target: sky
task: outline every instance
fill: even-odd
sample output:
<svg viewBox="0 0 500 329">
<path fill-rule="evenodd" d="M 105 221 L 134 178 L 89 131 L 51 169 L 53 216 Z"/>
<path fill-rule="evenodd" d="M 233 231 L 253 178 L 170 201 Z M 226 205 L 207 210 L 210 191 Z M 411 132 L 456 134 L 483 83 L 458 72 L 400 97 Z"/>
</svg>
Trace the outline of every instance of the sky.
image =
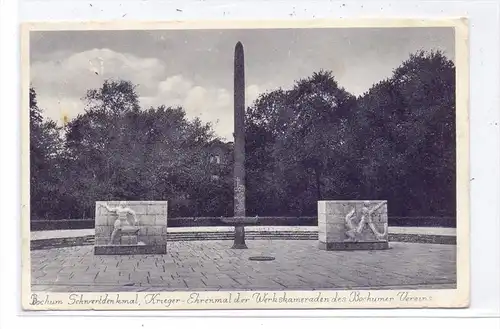
<svg viewBox="0 0 500 329">
<path fill-rule="evenodd" d="M 45 116 L 62 124 L 64 115 L 71 119 L 84 112 L 84 103 L 82 99 L 88 89 L 99 88 L 106 79 L 124 79 L 136 84 L 142 108 L 159 105 L 183 106 L 189 118 L 199 117 L 203 122 L 211 122 L 217 135 L 229 141 L 233 139 L 233 60 L 235 44 L 239 41 L 243 43 L 245 56 L 246 106 L 250 105 L 261 93 L 279 88 L 290 88 L 296 80 L 307 77 L 322 69 L 332 71 L 339 85 L 356 96 L 363 94 L 375 83 L 391 76 L 393 70 L 418 50 L 442 50 L 449 59 L 455 60 L 454 33 L 452 28 L 330 28 L 326 29 L 183 30 L 77 31 L 33 31 L 30 36 L 30 80 L 37 93 L 38 102 Z"/>
</svg>

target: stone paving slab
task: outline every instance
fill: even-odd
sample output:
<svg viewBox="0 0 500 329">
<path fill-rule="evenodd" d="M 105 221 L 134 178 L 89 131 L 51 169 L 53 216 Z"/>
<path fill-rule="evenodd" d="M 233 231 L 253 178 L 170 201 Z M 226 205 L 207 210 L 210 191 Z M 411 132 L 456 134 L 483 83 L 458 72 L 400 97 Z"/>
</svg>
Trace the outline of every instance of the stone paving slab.
<svg viewBox="0 0 500 329">
<path fill-rule="evenodd" d="M 169 243 L 167 255 L 93 255 L 93 246 L 83 246 L 31 251 L 31 279 L 33 291 L 74 292 L 155 291 L 204 291 L 227 290 L 287 290 L 400 289 L 424 289 L 454 288 L 456 284 L 456 246 L 392 242 L 389 250 L 373 251 L 323 251 L 318 249 L 318 241 L 308 240 L 257 240 L 247 241 L 248 250 L 231 250 L 232 241 L 220 241 L 178 241 Z M 262 255 L 275 257 L 274 261 L 259 262 L 249 261 L 249 257 Z"/>
<path fill-rule="evenodd" d="M 35 231 L 31 232 L 31 240 L 40 240 L 54 238 L 65 238 L 89 236 L 93 236 L 95 231 L 92 229 L 83 229 L 79 230 L 63 230 Z M 456 236 L 456 228 L 430 227 L 389 227 L 389 233 L 398 234 L 422 234 L 433 235 Z M 261 232 L 272 231 L 279 232 L 283 231 L 292 232 L 317 232 L 318 230 L 317 226 L 249 226 L 244 228 L 248 232 Z M 168 228 L 168 233 L 203 232 L 234 232 L 234 227 L 209 227 L 174 227 Z"/>
</svg>

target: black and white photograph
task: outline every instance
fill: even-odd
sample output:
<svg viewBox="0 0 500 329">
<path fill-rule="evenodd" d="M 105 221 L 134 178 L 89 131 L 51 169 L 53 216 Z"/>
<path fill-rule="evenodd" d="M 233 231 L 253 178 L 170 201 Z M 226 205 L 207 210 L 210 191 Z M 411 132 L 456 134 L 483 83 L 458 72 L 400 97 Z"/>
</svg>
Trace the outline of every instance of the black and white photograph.
<svg viewBox="0 0 500 329">
<path fill-rule="evenodd" d="M 252 24 L 172 24 L 89 25 L 25 25 L 23 42 L 24 162 L 25 187 L 23 205 L 23 308 L 28 309 L 209 309 L 409 307 L 467 307 L 469 300 L 468 214 L 467 129 L 467 63 L 464 20 L 367 23 L 361 20 L 359 25 L 256 22 Z"/>
</svg>

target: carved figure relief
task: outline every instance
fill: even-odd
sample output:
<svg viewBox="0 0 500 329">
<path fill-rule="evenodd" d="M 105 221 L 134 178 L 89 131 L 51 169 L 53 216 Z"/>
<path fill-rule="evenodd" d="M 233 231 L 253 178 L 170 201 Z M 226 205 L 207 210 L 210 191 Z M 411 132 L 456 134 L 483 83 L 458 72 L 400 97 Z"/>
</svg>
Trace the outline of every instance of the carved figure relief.
<svg viewBox="0 0 500 329">
<path fill-rule="evenodd" d="M 114 223 L 114 228 L 111 234 L 109 244 L 112 245 L 117 244 L 115 241 L 118 234 L 125 232 L 135 234 L 139 231 L 139 226 L 138 228 L 139 221 L 134 211 L 126 206 L 126 201 L 120 201 L 118 206 L 113 208 L 108 206 L 107 204 L 100 204 L 100 207 L 104 207 L 107 211 L 119 216 Z M 131 222 L 129 216 L 133 217 L 135 221 Z"/>
<path fill-rule="evenodd" d="M 384 225 L 384 232 L 379 232 L 372 219 L 372 215 L 385 204 L 388 202 L 386 201 L 381 202 L 370 209 L 370 202 L 365 200 L 361 213 L 361 218 L 357 225 L 357 226 L 353 223 L 353 219 L 355 216 L 356 211 L 354 207 L 346 216 L 345 219 L 345 224 L 347 228 L 346 234 L 347 238 L 343 241 L 348 242 L 355 242 L 359 241 L 361 234 L 367 225 L 371 229 L 377 240 L 381 240 L 386 239 L 388 229 L 388 225 L 386 222 Z"/>
</svg>

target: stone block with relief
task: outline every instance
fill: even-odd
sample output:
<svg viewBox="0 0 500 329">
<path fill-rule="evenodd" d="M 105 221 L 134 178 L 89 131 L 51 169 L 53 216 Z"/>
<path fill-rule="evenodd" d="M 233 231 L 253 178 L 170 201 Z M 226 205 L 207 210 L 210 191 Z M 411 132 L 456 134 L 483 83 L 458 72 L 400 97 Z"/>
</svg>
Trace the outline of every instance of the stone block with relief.
<svg viewBox="0 0 500 329">
<path fill-rule="evenodd" d="M 168 201 L 98 201 L 96 202 L 95 223 L 95 241 L 94 254 L 104 255 L 105 254 L 121 255 L 134 254 L 165 254 L 167 241 L 167 217 Z"/>
<path fill-rule="evenodd" d="M 388 237 L 388 226 L 387 201 L 383 200 L 343 200 L 341 201 L 318 201 L 318 232 L 319 248 L 325 250 L 380 250 L 389 248 Z"/>
</svg>

